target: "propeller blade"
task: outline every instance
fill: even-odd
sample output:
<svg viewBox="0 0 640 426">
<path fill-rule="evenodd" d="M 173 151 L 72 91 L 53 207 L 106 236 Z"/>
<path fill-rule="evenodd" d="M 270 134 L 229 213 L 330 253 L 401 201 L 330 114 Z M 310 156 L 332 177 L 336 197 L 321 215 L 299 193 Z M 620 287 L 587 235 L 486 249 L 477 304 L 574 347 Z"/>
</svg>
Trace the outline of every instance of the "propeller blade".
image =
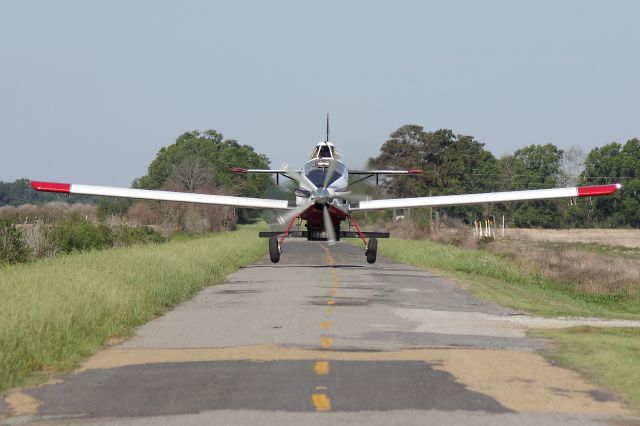
<svg viewBox="0 0 640 426">
<path fill-rule="evenodd" d="M 316 190 L 318 188 L 305 176 L 300 171 L 294 170 L 289 170 L 289 166 L 285 164 L 282 168 L 287 171 L 285 175 L 294 179 L 299 183 L 301 187 L 307 190 L 312 191 Z"/>
<path fill-rule="evenodd" d="M 301 174 L 299 171 L 291 170 L 290 171 L 289 166 L 288 164 L 284 164 L 282 168 L 286 171 L 285 175 L 289 177 L 294 179 L 300 183 L 301 181 Z"/>
<path fill-rule="evenodd" d="M 335 198 L 340 199 L 344 199 L 351 202 L 357 202 L 370 200 L 370 196 L 369 196 L 362 194 L 354 194 L 350 192 L 335 192 L 334 197 Z"/>
<path fill-rule="evenodd" d="M 328 210 L 328 207 L 325 205 L 323 208 L 323 214 L 325 231 L 327 236 L 327 240 L 329 245 L 335 244 L 336 240 L 335 229 Z"/>
<path fill-rule="evenodd" d="M 281 224 L 289 223 L 293 219 L 298 216 L 311 206 L 314 202 L 306 202 L 297 207 L 296 209 L 288 211 L 288 212 L 278 217 L 277 221 Z"/>
<path fill-rule="evenodd" d="M 325 172 L 325 177 L 323 187 L 324 188 L 326 189 L 330 181 L 330 180 L 334 173 L 336 168 L 336 161 L 332 159 L 331 161 L 330 159 L 329 165 L 326 171 Z"/>
</svg>

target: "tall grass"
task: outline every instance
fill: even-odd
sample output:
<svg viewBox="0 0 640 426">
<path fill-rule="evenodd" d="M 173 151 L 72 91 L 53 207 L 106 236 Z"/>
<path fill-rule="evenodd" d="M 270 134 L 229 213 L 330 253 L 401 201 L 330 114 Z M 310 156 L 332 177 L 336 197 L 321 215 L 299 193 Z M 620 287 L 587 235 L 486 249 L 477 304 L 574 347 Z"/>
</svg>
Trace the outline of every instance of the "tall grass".
<svg viewBox="0 0 640 426">
<path fill-rule="evenodd" d="M 621 289 L 613 292 L 596 294 L 582 290 L 579 286 L 561 283 L 547 277 L 534 267 L 528 270 L 509 258 L 482 250 L 468 249 L 441 244 L 426 240 L 408 240 L 391 238 L 380 242 L 379 249 L 380 253 L 399 261 L 426 268 L 433 268 L 445 271 L 464 274 L 474 282 L 471 291 L 479 297 L 518 309 L 523 309 L 532 313 L 548 316 L 565 315 L 629 318 L 640 319 L 640 301 L 635 288 Z"/>
<path fill-rule="evenodd" d="M 68 255 L 49 259 L 33 264 L 7 266 L 0 269 L 0 391 L 18 385 L 36 371 L 68 368 L 95 351 L 110 337 L 127 335 L 136 327 L 191 296 L 201 288 L 219 282 L 228 274 L 266 253 L 266 244 L 255 235 L 263 225 L 255 225 L 204 238 L 178 240 L 159 245 L 136 246 Z"/>
</svg>

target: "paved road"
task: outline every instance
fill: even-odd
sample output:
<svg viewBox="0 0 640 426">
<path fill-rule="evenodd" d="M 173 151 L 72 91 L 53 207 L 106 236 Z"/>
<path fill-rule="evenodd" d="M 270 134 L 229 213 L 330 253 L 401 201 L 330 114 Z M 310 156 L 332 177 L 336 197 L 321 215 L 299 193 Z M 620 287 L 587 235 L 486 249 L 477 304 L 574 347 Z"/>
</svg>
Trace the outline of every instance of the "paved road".
<svg viewBox="0 0 640 426">
<path fill-rule="evenodd" d="M 91 357 L 78 371 L 42 386 L 9 393 L 0 411 L 11 409 L 16 416 L 5 419 L 5 423 L 154 425 L 173 424 L 331 424 L 335 423 L 390 424 L 607 424 L 628 424 L 636 422 L 615 397 L 591 385 L 572 372 L 549 364 L 535 351 L 548 349 L 546 341 L 525 336 L 526 327 L 510 320 L 518 312 L 477 301 L 454 284 L 425 271 L 380 259 L 376 265 L 367 265 L 360 249 L 344 244 L 293 242 L 288 242 L 280 264 L 272 265 L 266 258 L 231 275 L 224 284 L 205 289 L 192 300 L 138 330 L 132 339 L 115 345 Z"/>
</svg>

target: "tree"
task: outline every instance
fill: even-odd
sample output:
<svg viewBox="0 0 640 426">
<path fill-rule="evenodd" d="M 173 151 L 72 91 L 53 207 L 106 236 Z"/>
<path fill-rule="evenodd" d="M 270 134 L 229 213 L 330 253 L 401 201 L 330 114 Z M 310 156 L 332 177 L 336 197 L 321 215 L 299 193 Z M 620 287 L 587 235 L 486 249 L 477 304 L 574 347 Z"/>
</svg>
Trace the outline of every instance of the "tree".
<svg viewBox="0 0 640 426">
<path fill-rule="evenodd" d="M 385 142 L 380 149 L 380 153 L 377 157 L 368 159 L 368 167 L 371 169 L 379 169 L 383 168 L 394 169 L 405 169 L 421 167 L 423 154 L 421 152 L 423 143 L 424 135 L 423 127 L 416 125 L 405 125 L 396 130 L 390 135 L 390 139 Z M 390 179 L 383 181 L 382 186 L 387 190 L 389 194 L 395 197 L 411 197 L 425 195 L 423 190 L 428 189 L 426 174 L 408 179 Z"/>
<path fill-rule="evenodd" d="M 564 151 L 561 168 L 562 174 L 562 186 L 576 186 L 579 182 L 585 166 L 586 155 L 582 148 L 576 145 L 572 145 L 568 150 Z"/>
<path fill-rule="evenodd" d="M 511 190 L 543 189 L 557 187 L 562 176 L 561 167 L 564 152 L 551 143 L 544 145 L 530 145 L 514 152 L 511 170 Z M 512 216 L 515 226 L 559 227 L 562 222 L 562 215 L 557 201 L 551 200 L 541 200 L 511 203 Z"/>
<path fill-rule="evenodd" d="M 175 165 L 170 178 L 182 186 L 188 192 L 196 192 L 196 190 L 206 187 L 210 187 L 215 185 L 215 174 L 212 167 L 204 159 L 194 156 L 189 156 L 183 160 L 177 165 Z"/>
<path fill-rule="evenodd" d="M 270 176 L 249 174 L 237 175 L 232 173 L 232 167 L 257 168 L 269 168 L 269 160 L 265 155 L 256 153 L 250 145 L 240 145 L 236 140 L 224 139 L 223 135 L 214 130 L 207 130 L 203 132 L 197 131 L 187 132 L 178 137 L 174 144 L 161 148 L 156 157 L 149 166 L 148 174 L 134 181 L 133 186 L 146 189 L 160 189 L 170 186 L 175 190 L 196 191 L 250 197 L 261 197 L 272 184 Z M 256 219 L 260 213 L 254 210 L 236 209 L 240 223 Z"/>
<path fill-rule="evenodd" d="M 498 164 L 493 154 L 484 149 L 484 145 L 470 136 L 454 134 L 452 130 L 442 129 L 432 132 L 425 132 L 422 126 L 414 125 L 405 125 L 396 130 L 383 145 L 379 157 L 369 159 L 369 168 L 422 168 L 423 174 L 417 177 L 402 177 L 390 179 L 385 182 L 385 187 L 394 197 L 410 197 L 493 191 L 498 187 Z M 441 209 L 449 215 L 470 221 L 481 215 L 482 206 L 467 206 Z"/>
<path fill-rule="evenodd" d="M 588 200 L 586 216 L 590 223 L 596 226 L 618 227 L 625 226 L 640 227 L 640 140 L 634 138 L 626 142 L 624 146 L 617 142 L 613 142 L 601 147 L 594 148 L 588 155 L 585 164 L 585 169 L 582 182 L 588 184 L 605 184 L 619 182 L 623 183 L 623 190 L 610 197 L 597 197 Z"/>
</svg>

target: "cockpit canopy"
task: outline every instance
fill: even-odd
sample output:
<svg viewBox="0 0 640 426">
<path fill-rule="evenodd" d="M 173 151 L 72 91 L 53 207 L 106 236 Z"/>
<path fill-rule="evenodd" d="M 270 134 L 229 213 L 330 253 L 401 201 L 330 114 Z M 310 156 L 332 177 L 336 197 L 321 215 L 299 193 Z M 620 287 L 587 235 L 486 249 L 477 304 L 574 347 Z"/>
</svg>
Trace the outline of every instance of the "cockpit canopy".
<svg viewBox="0 0 640 426">
<path fill-rule="evenodd" d="M 312 152 L 309 159 L 311 160 L 318 159 L 325 159 L 323 158 L 329 159 L 333 158 L 335 159 L 339 159 L 339 155 L 336 150 L 334 145 L 329 142 L 319 142 L 316 146 Z"/>
</svg>

